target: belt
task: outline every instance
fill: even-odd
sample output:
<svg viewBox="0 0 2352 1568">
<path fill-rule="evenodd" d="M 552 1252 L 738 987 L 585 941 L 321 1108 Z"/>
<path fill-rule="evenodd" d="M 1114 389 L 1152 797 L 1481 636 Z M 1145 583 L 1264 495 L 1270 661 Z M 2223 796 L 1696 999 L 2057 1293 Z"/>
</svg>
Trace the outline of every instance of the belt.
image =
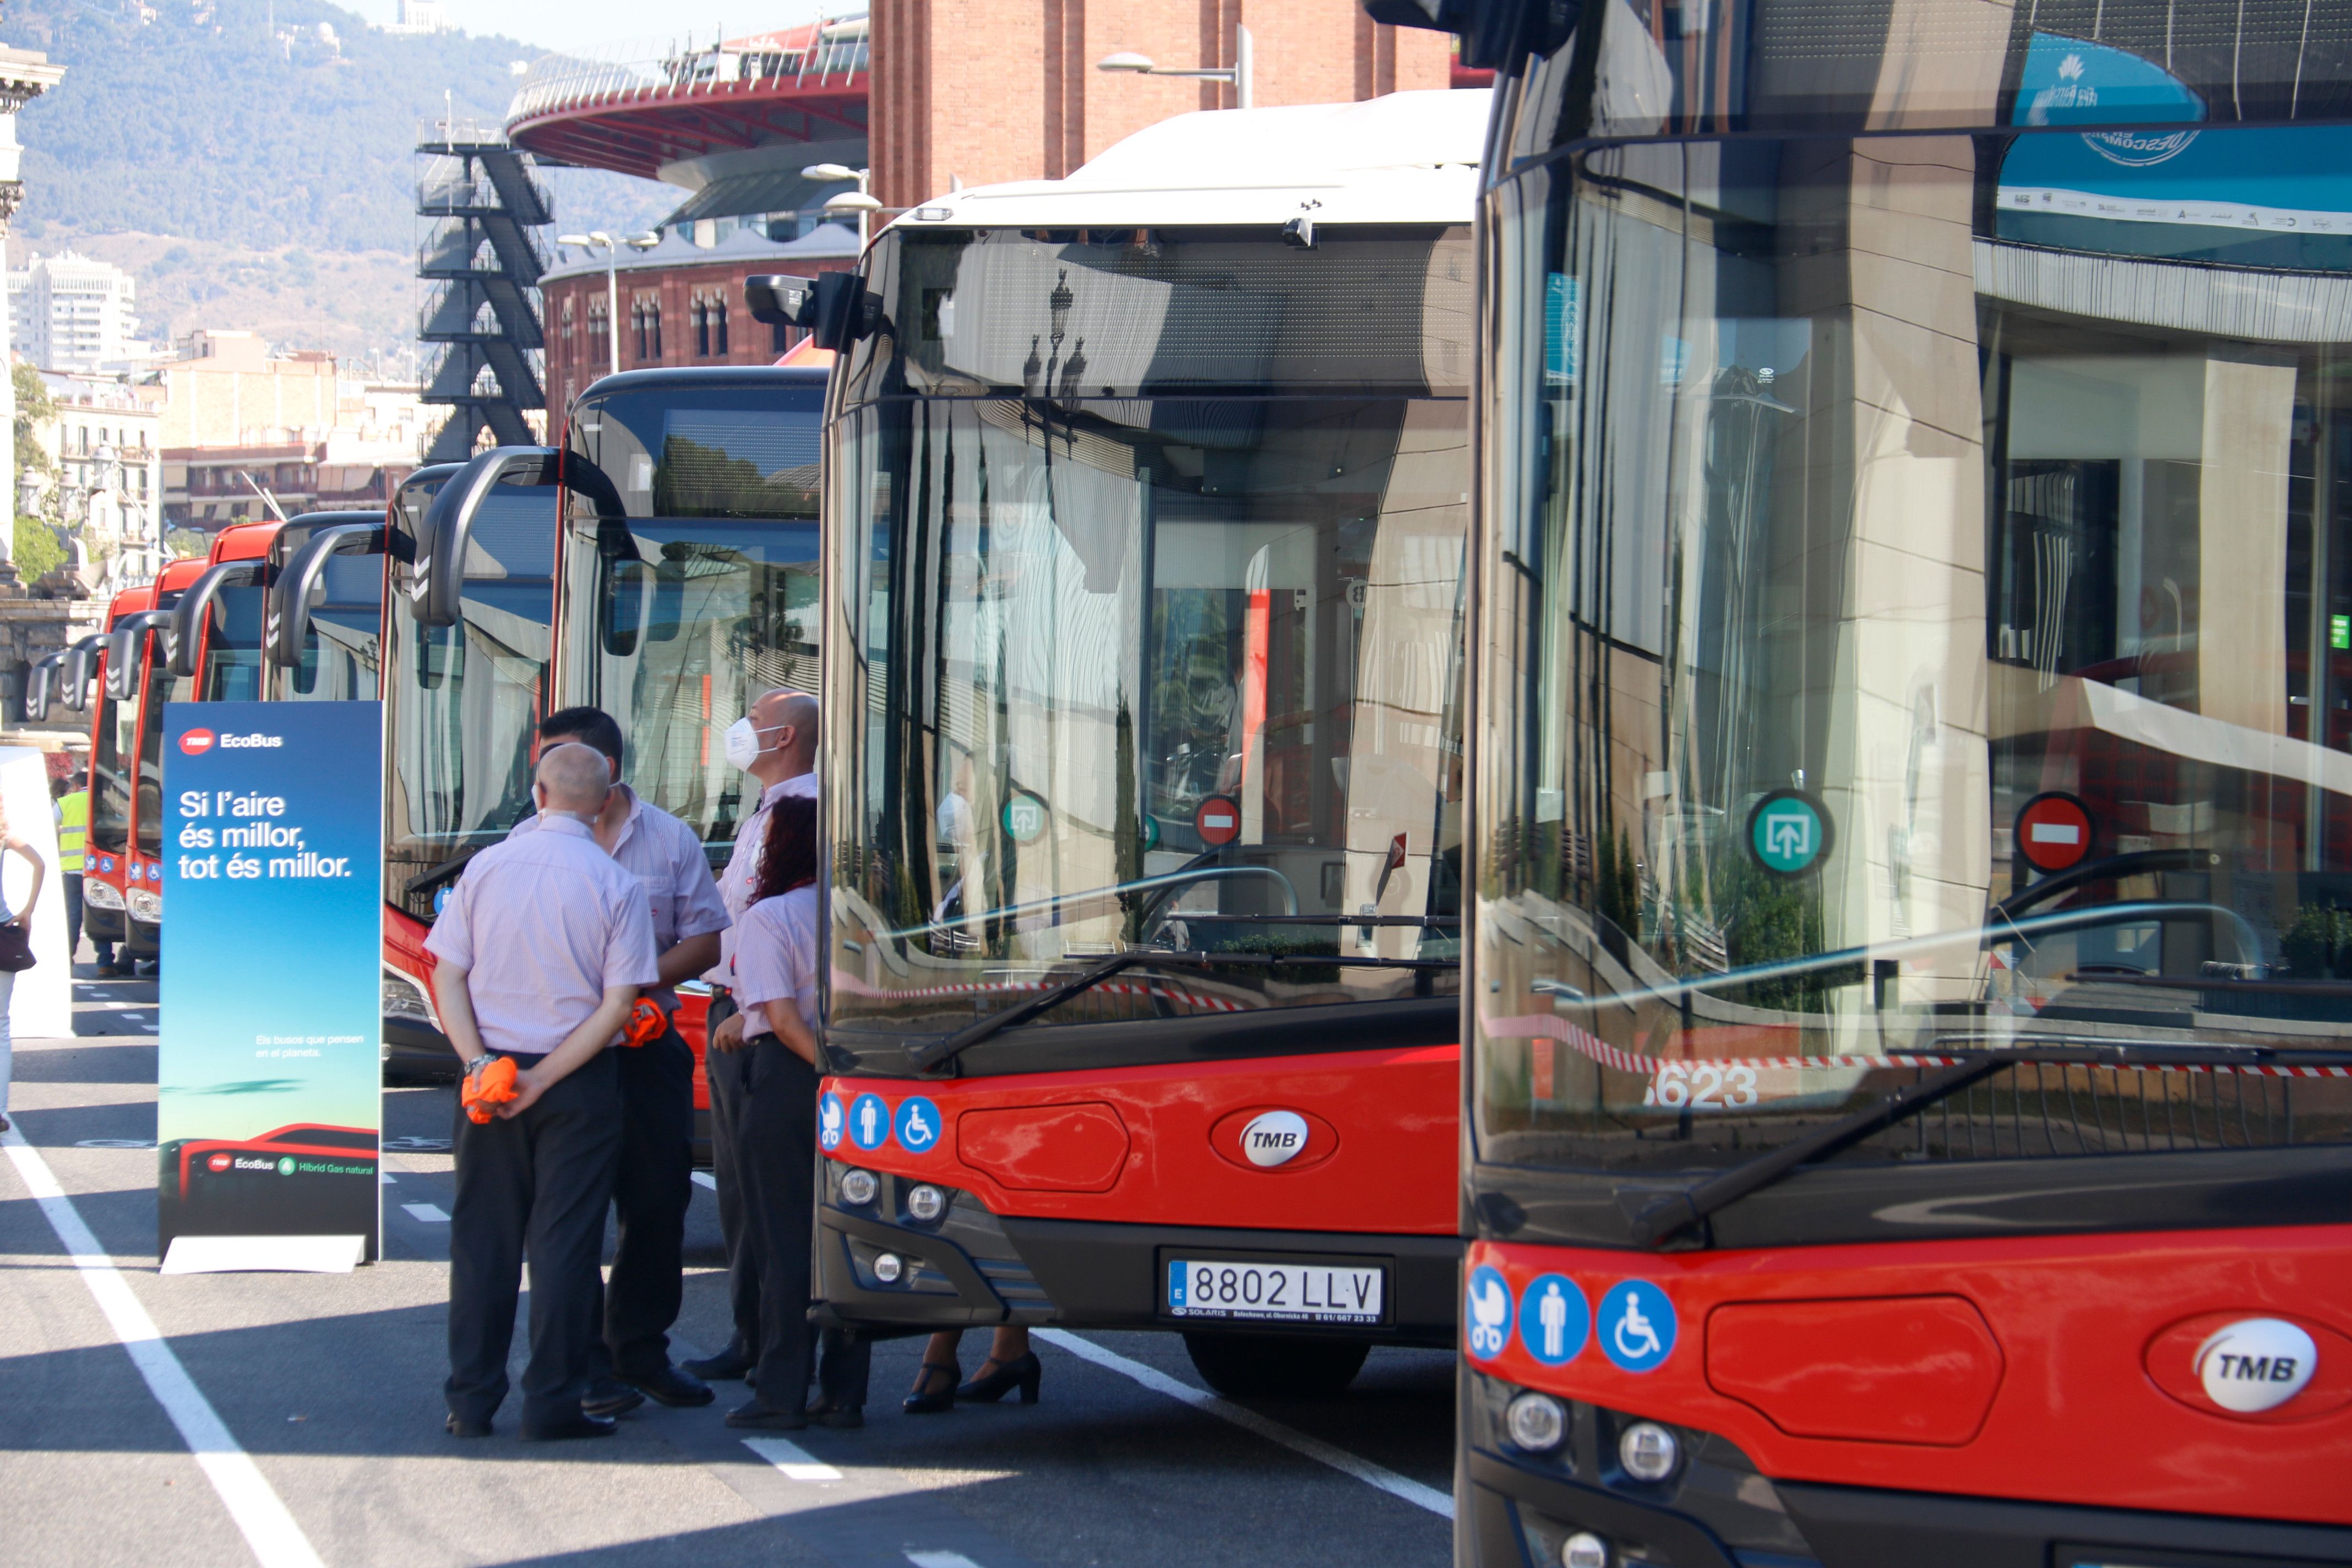
<svg viewBox="0 0 2352 1568">
<path fill-rule="evenodd" d="M 732 996 L 732 991 L 731 987 L 715 984 L 710 987 L 710 994 L 712 999 L 726 998 L 731 1000 Z"/>
</svg>

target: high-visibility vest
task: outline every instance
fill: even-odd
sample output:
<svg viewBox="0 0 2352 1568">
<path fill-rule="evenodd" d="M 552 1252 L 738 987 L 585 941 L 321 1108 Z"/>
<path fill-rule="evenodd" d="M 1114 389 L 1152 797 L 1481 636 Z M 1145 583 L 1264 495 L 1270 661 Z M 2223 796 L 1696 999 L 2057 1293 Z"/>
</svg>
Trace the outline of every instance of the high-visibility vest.
<svg viewBox="0 0 2352 1568">
<path fill-rule="evenodd" d="M 83 870 L 89 809 L 89 794 L 85 788 L 58 798 L 60 816 L 58 835 L 60 867 L 64 873 L 79 873 Z"/>
</svg>

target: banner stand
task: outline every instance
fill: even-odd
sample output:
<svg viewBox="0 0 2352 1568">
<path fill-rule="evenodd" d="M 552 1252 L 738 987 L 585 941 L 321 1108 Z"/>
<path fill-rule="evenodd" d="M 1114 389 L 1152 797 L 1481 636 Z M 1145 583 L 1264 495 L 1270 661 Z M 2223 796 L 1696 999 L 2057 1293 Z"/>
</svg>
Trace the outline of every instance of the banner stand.
<svg viewBox="0 0 2352 1568">
<path fill-rule="evenodd" d="M 159 1269 L 163 1274 L 249 1271 L 349 1273 L 364 1260 L 369 1237 L 355 1236 L 182 1236 L 172 1238 Z"/>
</svg>

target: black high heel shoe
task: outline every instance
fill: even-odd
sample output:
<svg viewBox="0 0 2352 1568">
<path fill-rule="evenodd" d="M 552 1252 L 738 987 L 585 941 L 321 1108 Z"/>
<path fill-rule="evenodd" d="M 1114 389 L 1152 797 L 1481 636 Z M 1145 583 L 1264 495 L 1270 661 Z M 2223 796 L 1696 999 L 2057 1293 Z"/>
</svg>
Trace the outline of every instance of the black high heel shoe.
<svg viewBox="0 0 2352 1568">
<path fill-rule="evenodd" d="M 940 1363 L 926 1362 L 922 1365 L 915 1389 L 902 1401 L 902 1409 L 908 1414 L 936 1414 L 951 1410 L 959 1392 L 960 1366 L 954 1363 Z M 937 1372 L 948 1374 L 943 1384 L 933 1376 Z"/>
<path fill-rule="evenodd" d="M 992 1356 L 983 1363 L 980 1373 L 956 1388 L 954 1397 L 961 1402 L 992 1403 L 1017 1386 L 1022 1405 L 1037 1404 L 1043 1367 L 1034 1352 L 1027 1352 L 1011 1363 L 1000 1363 Z"/>
</svg>

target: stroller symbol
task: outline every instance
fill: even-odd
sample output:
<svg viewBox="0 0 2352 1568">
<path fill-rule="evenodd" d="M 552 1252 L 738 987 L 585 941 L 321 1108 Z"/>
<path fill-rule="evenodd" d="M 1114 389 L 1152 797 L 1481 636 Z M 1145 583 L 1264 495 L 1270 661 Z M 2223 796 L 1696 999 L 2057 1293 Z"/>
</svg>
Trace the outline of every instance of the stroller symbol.
<svg viewBox="0 0 2352 1568">
<path fill-rule="evenodd" d="M 844 1112 L 837 1096 L 828 1095 L 822 1100 L 820 1109 L 820 1142 L 827 1151 L 838 1147 L 844 1135 Z"/>
<path fill-rule="evenodd" d="M 1471 1323 L 1468 1337 L 1470 1354 L 1479 1359 L 1490 1359 L 1502 1353 L 1511 1316 L 1511 1300 L 1508 1287 L 1497 1271 L 1484 1265 L 1473 1272 L 1469 1294 Z"/>
</svg>

